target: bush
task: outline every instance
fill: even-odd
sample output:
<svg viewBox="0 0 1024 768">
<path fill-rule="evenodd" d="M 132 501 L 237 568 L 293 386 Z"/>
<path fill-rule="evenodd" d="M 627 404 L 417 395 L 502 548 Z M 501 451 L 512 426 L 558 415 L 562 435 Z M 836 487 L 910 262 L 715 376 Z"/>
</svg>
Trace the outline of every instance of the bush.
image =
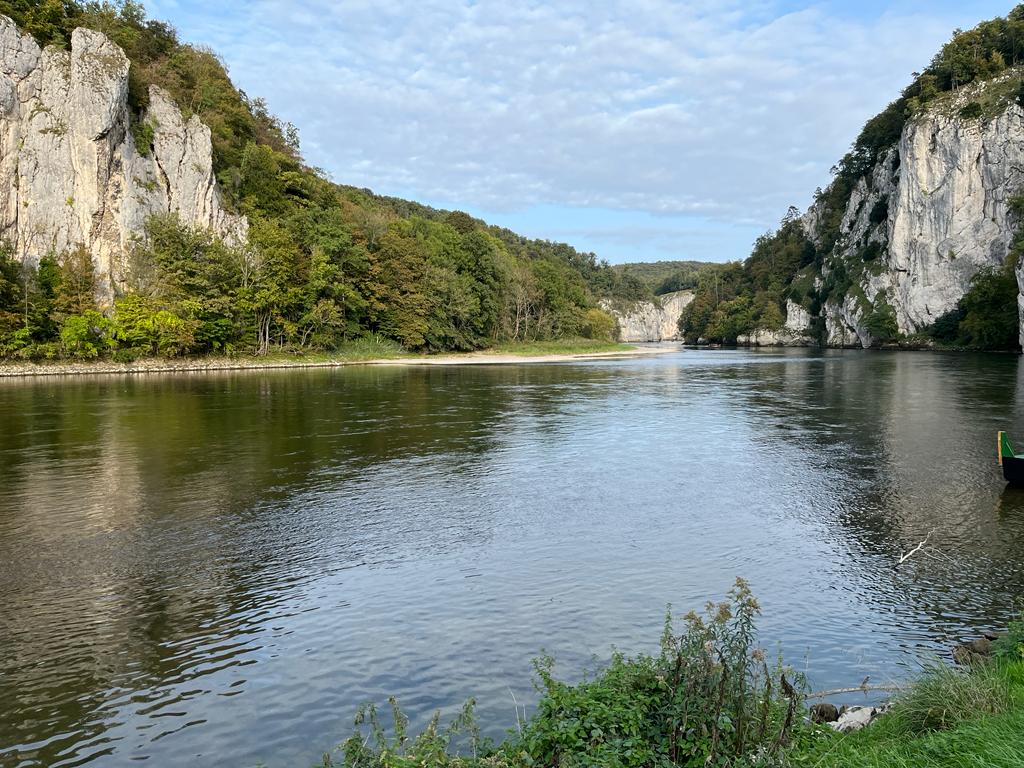
<svg viewBox="0 0 1024 768">
<path fill-rule="evenodd" d="M 859 254 L 861 259 L 865 262 L 871 262 L 876 260 L 882 253 L 882 247 L 880 243 L 876 242 L 872 242 L 860 250 Z"/>
<path fill-rule="evenodd" d="M 938 317 L 931 327 L 926 330 L 927 335 L 938 341 L 946 343 L 953 343 L 959 338 L 960 330 L 960 324 L 964 317 L 964 312 L 959 306 Z"/>
<path fill-rule="evenodd" d="M 978 101 L 971 101 L 961 108 L 959 112 L 961 118 L 968 120 L 978 119 L 983 115 L 983 107 Z"/>
<path fill-rule="evenodd" d="M 997 659 L 1007 660 L 1024 661 L 1024 613 L 1015 621 L 1010 622 L 1007 633 L 998 639 L 993 646 L 993 652 Z"/>
<path fill-rule="evenodd" d="M 195 347 L 195 331 L 198 325 L 196 321 L 186 320 L 153 300 L 139 295 L 128 295 L 117 300 L 115 305 L 116 317 L 114 332 L 116 339 L 124 346 L 145 354 L 173 357 L 188 353 Z"/>
<path fill-rule="evenodd" d="M 65 355 L 76 358 L 92 359 L 97 357 L 113 345 L 110 321 L 99 312 L 92 310 L 88 310 L 80 315 L 71 315 L 65 318 L 60 333 L 60 341 Z"/>
<path fill-rule="evenodd" d="M 1018 287 L 1012 265 L 1012 258 L 1001 269 L 984 269 L 974 276 L 968 291 L 961 299 L 958 306 L 963 312 L 960 328 L 961 341 L 966 345 L 982 349 L 1014 349 L 1018 347 L 1019 323 L 1017 305 Z"/>
<path fill-rule="evenodd" d="M 602 340 L 610 340 L 615 333 L 617 325 L 615 318 L 600 309 L 592 308 L 584 311 L 581 333 L 584 338 Z"/>
<path fill-rule="evenodd" d="M 870 223 L 877 225 L 888 219 L 889 207 L 889 195 L 883 195 L 873 206 L 869 214 L 869 219 Z"/>
<path fill-rule="evenodd" d="M 600 766 L 604 768 L 639 768 L 649 766 L 686 765 L 738 766 L 775 760 L 789 743 L 800 721 L 795 717 L 801 704 L 802 678 L 767 664 L 764 652 L 756 647 L 755 619 L 760 609 L 745 582 L 738 580 L 726 603 L 709 604 L 704 618 L 692 612 L 685 617 L 682 631 L 676 635 L 671 618 L 667 617 L 658 654 L 629 657 L 617 651 L 604 671 L 574 686 L 555 679 L 550 657 L 535 662 L 541 696 L 536 712 L 509 741 L 495 749 L 481 742 L 472 715 L 472 701 L 448 728 L 441 730 L 436 715 L 424 732 L 411 740 L 406 734 L 407 721 L 392 699 L 394 736 L 387 736 L 372 707 L 364 707 L 356 717 L 357 733 L 342 745 L 343 764 L 351 768 L 423 766 Z M 460 733 L 468 737 L 470 757 L 453 758 L 447 753 Z"/>
<path fill-rule="evenodd" d="M 896 340 L 900 336 L 894 308 L 884 301 L 879 301 L 873 310 L 867 316 L 864 321 L 865 328 L 875 341 L 885 343 Z"/>
</svg>

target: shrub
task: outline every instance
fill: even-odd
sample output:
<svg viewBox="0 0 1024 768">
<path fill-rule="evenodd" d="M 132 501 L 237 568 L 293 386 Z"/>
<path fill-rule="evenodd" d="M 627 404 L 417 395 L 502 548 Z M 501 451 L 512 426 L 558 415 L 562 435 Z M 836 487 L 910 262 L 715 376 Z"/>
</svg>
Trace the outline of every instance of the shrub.
<svg viewBox="0 0 1024 768">
<path fill-rule="evenodd" d="M 875 341 L 882 343 L 893 341 L 900 337 L 894 308 L 884 301 L 879 301 L 874 308 L 867 316 L 864 321 L 865 328 Z"/>
<path fill-rule="evenodd" d="M 873 206 L 869 214 L 869 221 L 873 224 L 880 224 L 888 218 L 889 206 L 889 195 L 882 195 Z"/>
<path fill-rule="evenodd" d="M 927 335 L 936 340 L 947 343 L 953 343 L 959 338 L 960 330 L 960 324 L 964 317 L 964 311 L 959 306 L 938 317 L 931 327 L 926 330 Z"/>
<path fill-rule="evenodd" d="M 690 612 L 679 635 L 667 616 L 658 654 L 630 657 L 616 651 L 605 670 L 575 686 L 555 679 L 550 657 L 535 661 L 540 697 L 536 712 L 509 741 L 495 749 L 480 741 L 470 702 L 452 724 L 441 731 L 437 714 L 423 733 L 411 740 L 406 733 L 407 721 L 392 699 L 393 736 L 386 735 L 373 708 L 365 706 L 356 716 L 357 733 L 342 745 L 343 764 L 351 768 L 423 766 L 600 766 L 604 768 L 640 768 L 644 766 L 691 765 L 737 766 L 768 763 L 779 758 L 799 724 L 796 714 L 801 704 L 802 678 L 767 664 L 764 652 L 756 647 L 755 619 L 760 609 L 747 584 L 739 579 L 725 603 L 709 604 L 704 618 Z M 469 757 L 453 758 L 447 754 L 459 734 L 468 738 Z"/>
<path fill-rule="evenodd" d="M 1024 611 L 1017 620 L 1010 622 L 1007 633 L 999 638 L 993 645 L 993 653 L 998 659 L 1024 661 Z"/>
<path fill-rule="evenodd" d="M 116 319 L 114 326 L 114 335 L 121 345 L 145 354 L 173 357 L 188 353 L 195 347 L 195 331 L 198 325 L 196 321 L 186 320 L 174 312 L 162 307 L 156 300 L 133 294 L 118 299 L 115 305 Z"/>
<path fill-rule="evenodd" d="M 860 250 L 860 257 L 865 262 L 870 262 L 875 261 L 882 252 L 882 245 L 875 240 Z"/>
<path fill-rule="evenodd" d="M 978 101 L 971 101 L 961 108 L 959 112 L 961 118 L 968 120 L 978 119 L 983 115 L 983 107 Z"/>
<path fill-rule="evenodd" d="M 90 359 L 95 358 L 112 345 L 110 321 L 100 313 L 94 310 L 88 310 L 80 315 L 71 315 L 65 318 L 60 333 L 60 340 L 63 351 L 69 357 Z"/>
<path fill-rule="evenodd" d="M 616 319 L 609 314 L 599 309 L 591 308 L 584 312 L 581 332 L 583 337 L 590 339 L 605 340 L 610 340 L 616 331 Z"/>
</svg>

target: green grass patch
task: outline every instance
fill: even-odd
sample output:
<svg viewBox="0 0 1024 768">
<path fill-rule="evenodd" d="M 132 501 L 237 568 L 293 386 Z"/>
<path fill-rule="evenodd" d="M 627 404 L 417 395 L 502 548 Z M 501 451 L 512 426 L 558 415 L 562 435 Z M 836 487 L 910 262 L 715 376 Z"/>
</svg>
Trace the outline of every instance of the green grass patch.
<svg viewBox="0 0 1024 768">
<path fill-rule="evenodd" d="M 553 340 L 521 342 L 505 342 L 497 344 L 485 351 L 492 353 L 521 356 L 531 356 L 565 354 L 584 354 L 623 351 L 629 351 L 637 348 L 632 345 L 615 342 L 581 338 L 567 338 Z"/>
<path fill-rule="evenodd" d="M 864 730 L 850 734 L 823 733 L 820 739 L 806 741 L 804 748 L 789 755 L 791 765 L 821 768 L 976 768 L 1024 766 L 1024 664 L 1016 662 L 985 666 L 968 671 L 946 666 L 937 666 L 926 673 L 906 692 L 897 698 L 891 711 Z"/>
</svg>

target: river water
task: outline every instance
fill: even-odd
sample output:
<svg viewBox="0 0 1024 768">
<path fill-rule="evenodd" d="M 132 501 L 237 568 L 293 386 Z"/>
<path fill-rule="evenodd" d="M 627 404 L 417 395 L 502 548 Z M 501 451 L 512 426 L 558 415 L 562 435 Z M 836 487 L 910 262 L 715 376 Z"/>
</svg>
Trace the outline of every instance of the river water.
<svg viewBox="0 0 1024 768">
<path fill-rule="evenodd" d="M 654 649 L 669 602 L 681 613 L 723 596 L 737 575 L 748 578 L 763 607 L 761 642 L 806 671 L 815 688 L 896 680 L 945 652 L 951 642 L 1005 622 L 1024 587 L 1024 494 L 1005 488 L 995 462 L 996 430 L 1005 428 L 1024 442 L 1024 369 L 1019 356 L 800 351 L 679 351 L 664 356 L 558 364 L 466 367 L 388 367 L 0 381 L 0 766 L 19 766 L 230 765 L 307 766 L 351 732 L 351 716 L 359 704 L 397 695 L 416 724 L 475 695 L 486 731 L 499 736 L 516 721 L 513 701 L 532 703 L 531 658 L 547 651 L 567 679 L 607 657 L 612 644 L 629 651 Z M 896 560 L 927 536 L 928 544 L 899 568 Z"/>
</svg>

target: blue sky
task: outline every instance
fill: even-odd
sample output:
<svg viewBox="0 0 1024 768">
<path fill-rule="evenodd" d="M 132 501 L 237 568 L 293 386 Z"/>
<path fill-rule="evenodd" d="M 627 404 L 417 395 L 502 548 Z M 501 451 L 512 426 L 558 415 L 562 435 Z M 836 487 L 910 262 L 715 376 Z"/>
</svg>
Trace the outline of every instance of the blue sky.
<svg viewBox="0 0 1024 768">
<path fill-rule="evenodd" d="M 792 0 L 561 0 L 557 2 L 502 0 L 312 0 L 303 3 L 278 0 L 148 0 L 149 15 L 173 22 L 184 41 L 210 46 L 226 61 L 235 83 L 250 95 L 264 97 L 274 113 L 299 127 L 305 157 L 337 181 L 446 208 L 457 208 L 530 236 L 566 241 L 614 262 L 689 258 L 721 261 L 746 257 L 756 236 L 778 223 L 790 204 L 804 209 L 866 120 L 898 95 L 913 71 L 924 67 L 952 31 L 1010 11 L 1013 2 L 920 0 L 809 3 Z"/>
</svg>

